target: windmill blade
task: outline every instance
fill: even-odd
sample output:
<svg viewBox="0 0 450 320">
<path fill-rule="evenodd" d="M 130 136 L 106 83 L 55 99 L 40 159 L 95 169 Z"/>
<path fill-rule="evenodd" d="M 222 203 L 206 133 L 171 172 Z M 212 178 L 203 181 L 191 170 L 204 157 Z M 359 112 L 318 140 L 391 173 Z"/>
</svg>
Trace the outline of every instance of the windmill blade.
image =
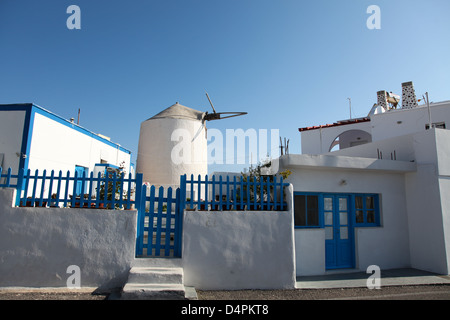
<svg viewBox="0 0 450 320">
<path fill-rule="evenodd" d="M 217 113 L 209 96 L 207 92 L 205 92 L 209 102 L 213 110 L 213 113 L 211 114 L 207 112 L 206 111 L 203 117 L 203 121 L 207 121 L 224 119 L 234 117 L 245 115 L 248 113 L 246 112 L 223 112 Z"/>
<path fill-rule="evenodd" d="M 194 142 L 203 129 L 204 127 L 206 131 L 206 129 L 204 121 L 203 120 L 201 125 L 192 139 L 191 142 Z"/>
<path fill-rule="evenodd" d="M 211 106 L 214 112 L 215 114 L 216 112 L 216 111 L 209 96 L 207 92 L 205 92 Z"/>
<path fill-rule="evenodd" d="M 211 114 L 206 113 L 204 117 L 204 119 L 208 121 L 215 120 L 219 120 L 228 118 L 235 117 L 248 114 L 246 113 L 248 112 L 223 112 L 219 113 L 215 113 Z M 221 116 L 224 115 L 226 116 Z"/>
</svg>

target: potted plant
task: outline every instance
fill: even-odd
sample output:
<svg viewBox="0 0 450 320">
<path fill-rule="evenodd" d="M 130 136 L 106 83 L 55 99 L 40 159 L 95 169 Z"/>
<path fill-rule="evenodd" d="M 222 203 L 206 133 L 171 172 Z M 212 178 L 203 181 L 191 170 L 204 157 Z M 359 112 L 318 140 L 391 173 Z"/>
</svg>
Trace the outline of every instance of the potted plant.
<svg viewBox="0 0 450 320">
<path fill-rule="evenodd" d="M 25 205 L 23 205 L 23 201 L 21 199 L 19 206 L 22 207 L 33 207 L 31 199 L 31 197 L 27 197 L 27 199 L 25 203 Z"/>
<path fill-rule="evenodd" d="M 192 205 L 192 209 L 190 203 L 191 198 L 187 197 L 189 198 L 186 198 L 185 206 L 185 210 L 188 211 L 194 211 L 196 210 L 196 206 L 194 205 Z"/>
<path fill-rule="evenodd" d="M 199 206 L 201 208 L 198 210 L 203 211 L 207 211 L 206 207 L 206 203 L 205 205 L 203 198 L 202 200 L 201 198 Z"/>
<path fill-rule="evenodd" d="M 60 206 L 56 205 L 57 194 L 55 193 L 54 192 L 51 196 L 50 205 L 50 207 L 58 207 Z"/>
<path fill-rule="evenodd" d="M 106 200 L 106 209 L 113 209 L 112 206 L 113 199 L 116 200 L 120 198 L 120 193 L 123 189 L 121 184 L 122 178 L 125 174 L 124 167 L 124 163 L 123 161 L 117 169 L 108 168 L 107 172 L 102 174 L 103 179 L 107 174 L 109 179 L 111 179 L 107 184 L 106 182 L 100 184 L 99 198 L 100 204 L 104 205 Z M 114 203 L 114 209 L 121 209 L 120 204 L 118 203 Z M 112 180 L 114 175 L 116 172 L 116 183 L 114 189 L 114 184 Z M 122 198 L 122 199 L 126 199 L 127 195 L 123 190 Z"/>
</svg>

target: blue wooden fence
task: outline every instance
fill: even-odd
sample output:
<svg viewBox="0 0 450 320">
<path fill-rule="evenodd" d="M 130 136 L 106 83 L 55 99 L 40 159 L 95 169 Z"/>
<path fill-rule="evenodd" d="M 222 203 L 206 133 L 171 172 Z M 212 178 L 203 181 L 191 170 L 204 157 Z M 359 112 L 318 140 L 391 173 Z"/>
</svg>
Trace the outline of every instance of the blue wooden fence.
<svg viewBox="0 0 450 320">
<path fill-rule="evenodd" d="M 284 188 L 289 184 L 283 182 L 283 178 L 269 177 L 253 178 L 239 177 L 205 176 L 203 180 L 200 175 L 196 180 L 192 174 L 189 180 L 186 175 L 181 176 L 179 189 L 160 187 L 157 191 L 154 185 L 149 188 L 142 183 L 143 175 L 138 173 L 134 179 L 130 174 L 126 177 L 115 172 L 104 174 L 99 173 L 97 177 L 84 174 L 80 176 L 76 173 L 72 176 L 70 172 L 64 175 L 60 170 L 57 174 L 52 170 L 49 175 L 45 169 L 41 175 L 37 169 L 33 175 L 30 170 L 25 172 L 21 170 L 17 175 L 13 175 L 10 168 L 5 173 L 0 166 L 0 187 L 12 187 L 17 189 L 16 205 L 23 206 L 56 207 L 72 208 L 76 207 L 95 208 L 126 209 L 136 208 L 138 212 L 138 220 L 136 240 L 136 256 L 170 256 L 181 257 L 182 226 L 184 210 L 209 210 L 213 211 L 234 210 L 283 211 L 288 209 L 284 194 Z M 82 194 L 77 195 L 77 190 L 83 190 Z"/>
<path fill-rule="evenodd" d="M 6 172 L 3 172 L 3 168 L 1 166 L 0 168 L 0 187 L 8 187 L 17 188 L 17 183 L 18 175 L 14 175 L 13 176 L 12 171 L 10 167 Z"/>
<path fill-rule="evenodd" d="M 20 170 L 17 175 L 13 175 L 10 168 L 4 174 L 0 166 L 0 187 L 12 187 L 17 189 L 16 206 L 61 207 L 68 208 L 72 207 L 122 209 L 130 209 L 137 204 L 140 200 L 138 196 L 134 197 L 134 191 L 137 186 L 139 189 L 142 184 L 142 174 L 137 174 L 133 179 L 130 173 L 127 177 L 114 171 L 114 172 L 104 174 L 100 173 L 95 178 L 92 172 L 87 177 L 85 173 L 79 177 L 76 171 L 73 177 L 69 170 L 65 176 L 60 170 L 57 174 L 52 170 L 49 175 L 45 169 L 41 175 L 37 169 L 33 175 L 30 170 Z M 81 185 L 82 194 L 77 194 L 77 188 Z"/>
<path fill-rule="evenodd" d="M 163 187 L 159 187 L 157 194 L 155 186 L 151 186 L 149 190 L 145 184 L 142 189 L 141 202 L 141 207 L 138 211 L 138 231 L 136 251 L 136 256 L 148 256 L 181 257 L 182 222 L 184 206 L 181 196 L 181 191 L 179 187 L 175 191 L 170 187 L 165 190 Z"/>
<path fill-rule="evenodd" d="M 200 210 L 215 211 L 232 210 L 279 211 L 283 211 L 287 210 L 287 205 L 284 194 L 284 188 L 290 184 L 284 182 L 281 176 L 278 181 L 276 176 L 272 177 L 250 177 L 240 176 L 239 178 L 235 176 L 231 179 L 227 175 L 225 179 L 221 176 L 212 176 L 210 180 L 207 174 L 203 180 L 199 174 L 196 181 L 192 174 L 189 180 L 186 175 L 182 175 L 180 185 L 182 189 L 184 185 L 189 189 L 190 194 L 186 201 L 186 209 L 191 210 L 195 209 Z"/>
</svg>

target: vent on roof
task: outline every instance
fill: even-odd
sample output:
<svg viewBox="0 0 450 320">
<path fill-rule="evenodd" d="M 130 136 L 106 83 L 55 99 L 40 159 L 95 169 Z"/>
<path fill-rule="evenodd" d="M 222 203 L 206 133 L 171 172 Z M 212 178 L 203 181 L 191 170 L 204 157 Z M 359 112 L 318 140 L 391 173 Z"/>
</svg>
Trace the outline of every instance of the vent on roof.
<svg viewBox="0 0 450 320">
<path fill-rule="evenodd" d="M 384 90 L 377 92 L 377 102 L 378 106 L 381 106 L 384 110 L 388 110 L 387 94 L 388 93 Z"/>
<path fill-rule="evenodd" d="M 418 107 L 418 105 L 414 88 L 413 83 L 411 80 L 410 82 L 408 82 L 402 83 L 402 108 L 405 109 L 409 109 Z"/>
</svg>

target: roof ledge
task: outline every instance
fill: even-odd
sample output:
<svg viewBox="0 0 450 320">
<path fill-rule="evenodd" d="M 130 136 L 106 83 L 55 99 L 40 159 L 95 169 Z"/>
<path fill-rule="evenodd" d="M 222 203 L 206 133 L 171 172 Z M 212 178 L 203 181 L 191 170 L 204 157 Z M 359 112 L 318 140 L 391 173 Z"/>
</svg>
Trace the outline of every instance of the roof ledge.
<svg viewBox="0 0 450 320">
<path fill-rule="evenodd" d="M 389 160 L 370 158 L 356 157 L 325 155 L 313 155 L 303 154 L 295 155 L 291 154 L 289 155 L 285 155 L 280 158 L 283 167 L 319 169 L 353 170 L 383 171 L 403 173 L 414 172 L 417 170 L 416 162 L 412 162 L 393 160 Z"/>
</svg>

